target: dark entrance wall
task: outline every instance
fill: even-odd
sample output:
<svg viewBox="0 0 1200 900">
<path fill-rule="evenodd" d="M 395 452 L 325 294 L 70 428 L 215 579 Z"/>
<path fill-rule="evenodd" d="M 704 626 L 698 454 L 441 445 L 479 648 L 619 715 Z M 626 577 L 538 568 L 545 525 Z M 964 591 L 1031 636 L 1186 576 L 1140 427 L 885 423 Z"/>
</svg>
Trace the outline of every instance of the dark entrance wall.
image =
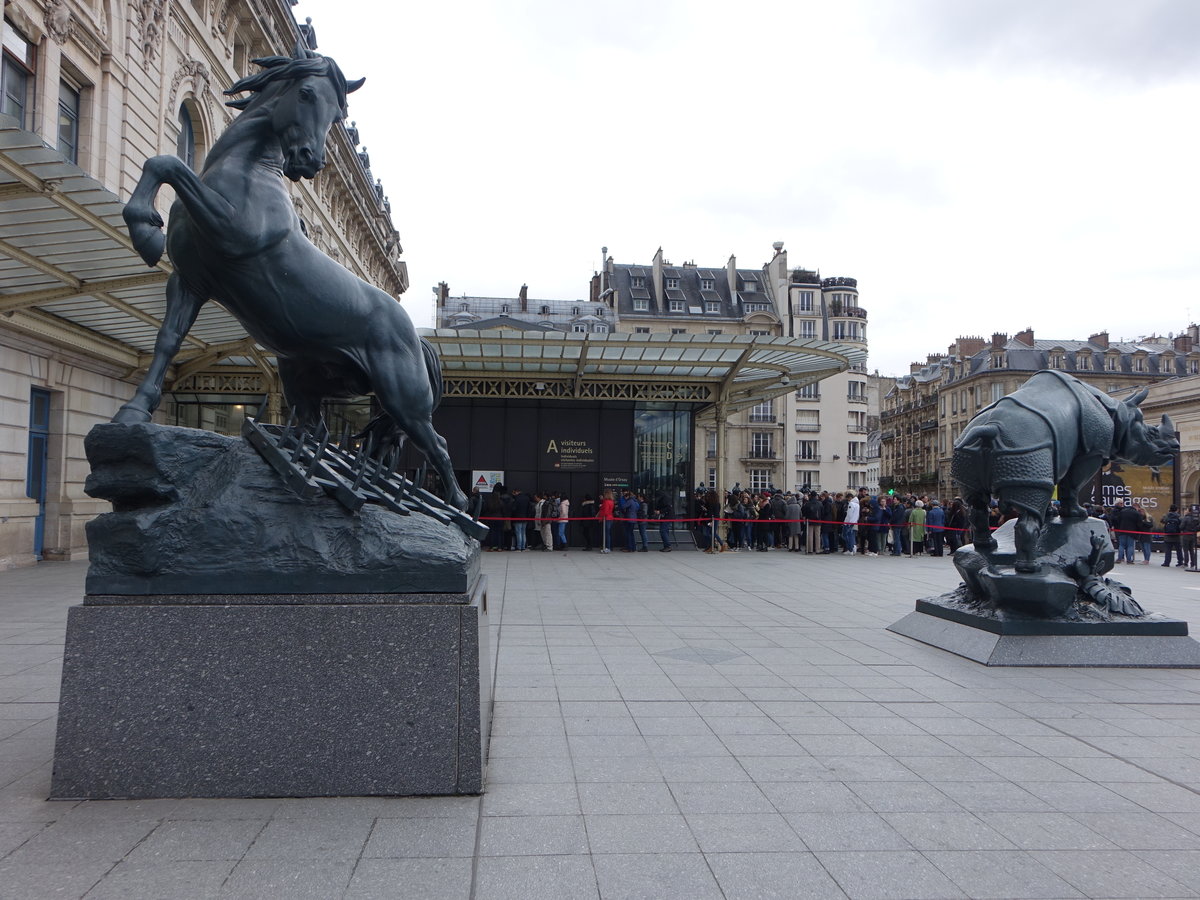
<svg viewBox="0 0 1200 900">
<path fill-rule="evenodd" d="M 464 400 L 446 399 L 433 416 L 435 428 L 446 438 L 460 484 L 467 491 L 472 470 L 503 470 L 506 485 L 528 491 L 564 491 L 576 507 L 587 493 L 596 498 L 603 484 L 628 480 L 633 473 L 634 437 L 634 404 L 629 402 L 562 402 L 514 400 Z M 411 459 L 408 465 L 419 465 L 419 459 Z"/>
</svg>

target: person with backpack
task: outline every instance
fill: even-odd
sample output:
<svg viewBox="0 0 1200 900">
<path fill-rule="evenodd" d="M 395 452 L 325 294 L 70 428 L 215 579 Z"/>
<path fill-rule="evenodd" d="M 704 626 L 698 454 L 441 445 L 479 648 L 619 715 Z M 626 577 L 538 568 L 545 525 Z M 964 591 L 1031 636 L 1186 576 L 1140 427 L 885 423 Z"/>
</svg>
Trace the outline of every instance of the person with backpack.
<svg viewBox="0 0 1200 900">
<path fill-rule="evenodd" d="M 1176 506 L 1172 505 L 1162 521 L 1162 528 L 1164 535 L 1164 550 L 1165 560 L 1162 567 L 1170 567 L 1173 553 L 1177 558 L 1177 566 L 1182 568 L 1185 564 L 1180 549 L 1181 518 Z"/>
<path fill-rule="evenodd" d="M 662 546 L 659 552 L 671 552 L 672 548 L 671 537 L 671 528 L 672 522 L 668 521 L 673 517 L 674 511 L 670 495 L 665 491 L 661 491 L 657 496 L 656 501 L 655 516 L 659 521 L 659 529 Z"/>
<path fill-rule="evenodd" d="M 553 549 L 552 522 L 553 503 L 551 495 L 543 495 L 535 510 L 535 527 L 538 531 L 542 542 L 542 551 L 549 551 Z"/>
<path fill-rule="evenodd" d="M 524 553 L 527 549 L 527 533 L 529 521 L 532 517 L 533 507 L 529 494 L 515 487 L 512 492 L 513 502 L 512 506 L 514 550 Z"/>
<path fill-rule="evenodd" d="M 555 517 L 557 525 L 558 550 L 567 551 L 569 547 L 567 535 L 567 528 L 569 520 L 570 500 L 565 494 L 556 494 L 558 502 L 555 511 Z"/>
<path fill-rule="evenodd" d="M 1144 558 L 1143 565 L 1149 565 L 1152 552 L 1152 544 L 1156 528 L 1156 524 L 1154 520 L 1144 508 L 1141 512 L 1142 518 L 1140 528 L 1142 534 L 1139 535 L 1139 544 Z"/>
<path fill-rule="evenodd" d="M 1188 571 L 1197 572 L 1197 531 L 1200 531 L 1200 506 L 1193 505 L 1188 508 L 1187 512 L 1183 515 L 1180 527 L 1181 549 Z"/>
<path fill-rule="evenodd" d="M 585 545 L 583 551 L 590 551 L 596 543 L 596 530 L 598 506 L 590 494 L 585 494 L 584 499 L 580 507 L 580 515 L 582 519 L 582 532 Z"/>
</svg>

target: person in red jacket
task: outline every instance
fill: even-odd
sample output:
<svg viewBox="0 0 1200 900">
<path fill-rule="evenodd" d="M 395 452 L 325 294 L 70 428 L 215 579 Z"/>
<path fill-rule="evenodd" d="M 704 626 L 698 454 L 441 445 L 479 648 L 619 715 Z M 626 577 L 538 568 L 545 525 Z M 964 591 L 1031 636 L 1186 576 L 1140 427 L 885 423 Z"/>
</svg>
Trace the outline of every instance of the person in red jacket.
<svg viewBox="0 0 1200 900">
<path fill-rule="evenodd" d="M 602 523 L 602 553 L 611 553 L 611 546 L 612 523 L 614 516 L 614 502 L 611 490 L 604 490 L 596 517 Z"/>
</svg>

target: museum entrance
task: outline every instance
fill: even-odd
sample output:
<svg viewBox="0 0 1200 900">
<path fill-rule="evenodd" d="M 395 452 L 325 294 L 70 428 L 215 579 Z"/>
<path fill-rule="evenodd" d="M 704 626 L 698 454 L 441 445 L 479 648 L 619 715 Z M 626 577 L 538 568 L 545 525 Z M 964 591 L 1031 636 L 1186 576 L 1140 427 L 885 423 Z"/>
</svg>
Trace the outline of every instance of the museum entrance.
<svg viewBox="0 0 1200 900">
<path fill-rule="evenodd" d="M 688 487 L 695 482 L 691 449 L 694 404 L 667 402 L 498 400 L 445 398 L 434 416 L 434 426 L 447 441 L 460 485 L 468 494 L 480 477 L 500 480 L 527 493 L 560 491 L 571 500 L 573 514 L 588 495 L 597 500 L 604 489 L 644 491 L 653 508 L 660 497 L 668 499 L 674 518 L 687 512 Z M 409 448 L 404 466 L 414 468 L 420 465 L 420 456 Z"/>
</svg>

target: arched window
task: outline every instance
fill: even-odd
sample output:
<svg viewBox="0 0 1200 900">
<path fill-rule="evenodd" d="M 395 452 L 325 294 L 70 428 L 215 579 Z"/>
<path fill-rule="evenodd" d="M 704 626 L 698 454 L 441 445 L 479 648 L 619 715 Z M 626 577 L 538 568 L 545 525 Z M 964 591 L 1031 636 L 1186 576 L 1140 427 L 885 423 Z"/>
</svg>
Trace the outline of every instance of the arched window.
<svg viewBox="0 0 1200 900">
<path fill-rule="evenodd" d="M 191 114 L 187 107 L 186 103 L 180 105 L 178 119 L 180 128 L 177 140 L 176 155 L 187 164 L 189 168 L 195 169 L 196 157 L 196 149 L 195 130 Z"/>
</svg>

